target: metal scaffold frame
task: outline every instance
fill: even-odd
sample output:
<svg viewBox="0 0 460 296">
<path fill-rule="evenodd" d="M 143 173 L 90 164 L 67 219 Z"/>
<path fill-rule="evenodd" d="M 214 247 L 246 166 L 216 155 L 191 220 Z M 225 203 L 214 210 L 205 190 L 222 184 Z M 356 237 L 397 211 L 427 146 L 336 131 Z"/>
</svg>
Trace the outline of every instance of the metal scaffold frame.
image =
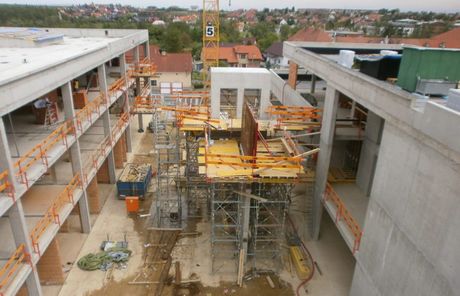
<svg viewBox="0 0 460 296">
<path fill-rule="evenodd" d="M 236 183 L 211 183 L 210 190 L 211 212 L 211 245 L 212 267 L 212 272 L 223 271 L 222 268 L 235 266 L 230 272 L 236 272 L 238 265 L 239 251 L 242 247 L 243 215 L 243 198 L 235 191 L 240 191 L 244 185 Z M 227 264 L 229 261 L 235 264 Z"/>
<path fill-rule="evenodd" d="M 151 212 L 153 220 L 153 227 L 158 229 L 173 228 L 183 228 L 182 217 L 182 191 L 180 187 L 179 181 L 181 173 L 181 134 L 176 126 L 175 122 L 168 116 L 168 112 L 161 112 L 157 109 L 153 114 L 153 129 L 155 153 L 157 162 L 156 189 L 156 198 L 152 206 Z"/>
<path fill-rule="evenodd" d="M 282 249 L 282 244 L 285 239 L 285 231 L 284 233 L 286 215 L 291 199 L 291 195 L 294 184 L 253 183 L 253 194 L 259 196 L 266 200 L 251 199 L 251 241 L 249 250 L 249 254 L 251 255 L 253 271 L 264 269 L 274 269 L 279 270 L 282 265 L 281 259 Z"/>
</svg>

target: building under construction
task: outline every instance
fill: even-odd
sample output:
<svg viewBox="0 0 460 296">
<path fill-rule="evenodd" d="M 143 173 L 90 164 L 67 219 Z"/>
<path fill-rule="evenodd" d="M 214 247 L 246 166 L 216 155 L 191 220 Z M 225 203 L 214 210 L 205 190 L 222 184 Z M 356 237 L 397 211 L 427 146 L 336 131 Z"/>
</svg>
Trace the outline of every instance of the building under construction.
<svg viewBox="0 0 460 296">
<path fill-rule="evenodd" d="M 148 31 L 123 30 L 1 28 L 0 33 L 0 167 L 0 295 L 351 295 L 456 295 L 460 266 L 458 224 L 460 217 L 456 200 L 460 194 L 460 141 L 455 128 L 460 122 L 460 114 L 454 105 L 460 73 L 447 67 L 438 71 L 446 80 L 441 83 L 421 70 L 412 78 L 410 58 L 425 51 L 388 44 L 345 45 L 358 54 L 360 72 L 341 60 L 345 54 L 341 44 L 284 43 L 284 54 L 290 61 L 289 80 L 283 80 L 275 72 L 260 68 L 209 68 L 209 89 L 184 89 L 172 81 L 169 88 L 157 88 L 151 83 L 157 67 L 149 61 Z M 401 59 L 398 77 L 377 78 L 365 70 L 386 59 Z M 459 51 L 442 49 L 429 54 L 456 60 Z M 124 177 L 134 180 L 141 175 L 145 180 L 142 188 L 134 183 L 122 183 Z M 308 72 L 308 81 L 296 80 L 299 66 Z M 447 87 L 448 100 L 441 96 Z M 142 174 L 139 167 L 149 168 Z"/>
</svg>

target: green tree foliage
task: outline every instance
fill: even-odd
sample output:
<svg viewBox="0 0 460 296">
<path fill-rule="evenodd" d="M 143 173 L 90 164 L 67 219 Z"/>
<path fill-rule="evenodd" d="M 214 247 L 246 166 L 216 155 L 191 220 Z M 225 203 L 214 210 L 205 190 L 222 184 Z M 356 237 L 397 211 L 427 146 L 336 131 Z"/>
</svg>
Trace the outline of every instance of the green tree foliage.
<svg viewBox="0 0 460 296">
<path fill-rule="evenodd" d="M 250 34 L 257 39 L 258 44 L 262 52 L 266 50 L 272 43 L 277 41 L 278 37 L 276 33 L 275 32 L 275 26 L 273 23 L 265 22 L 260 22 L 255 25 L 249 29 Z"/>
</svg>

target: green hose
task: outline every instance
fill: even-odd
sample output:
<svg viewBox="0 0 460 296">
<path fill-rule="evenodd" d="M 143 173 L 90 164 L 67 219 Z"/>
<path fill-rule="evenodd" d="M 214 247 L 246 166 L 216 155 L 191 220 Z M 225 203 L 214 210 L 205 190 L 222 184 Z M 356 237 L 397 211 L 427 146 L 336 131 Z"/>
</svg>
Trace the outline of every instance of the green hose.
<svg viewBox="0 0 460 296">
<path fill-rule="evenodd" d="M 79 268 L 83 270 L 90 271 L 101 269 L 101 267 L 109 263 L 115 262 L 116 263 L 124 262 L 128 261 L 128 259 L 132 252 L 125 248 L 112 248 L 106 251 L 102 251 L 96 254 L 90 253 L 78 260 L 77 264 Z M 115 259 L 112 255 L 118 253 L 123 253 L 127 255 L 120 259 Z"/>
</svg>

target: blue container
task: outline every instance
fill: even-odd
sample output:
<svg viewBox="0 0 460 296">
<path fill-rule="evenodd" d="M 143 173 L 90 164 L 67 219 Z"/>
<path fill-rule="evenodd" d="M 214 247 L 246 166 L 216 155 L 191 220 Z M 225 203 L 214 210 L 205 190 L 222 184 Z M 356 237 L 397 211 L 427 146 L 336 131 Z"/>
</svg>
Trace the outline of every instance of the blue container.
<svg viewBox="0 0 460 296">
<path fill-rule="evenodd" d="M 143 199 L 147 192 L 149 184 L 151 180 L 152 176 L 152 169 L 151 165 L 147 164 L 134 164 L 130 163 L 125 166 L 117 184 L 118 195 L 119 199 L 125 199 L 126 196 L 137 196 Z"/>
</svg>

